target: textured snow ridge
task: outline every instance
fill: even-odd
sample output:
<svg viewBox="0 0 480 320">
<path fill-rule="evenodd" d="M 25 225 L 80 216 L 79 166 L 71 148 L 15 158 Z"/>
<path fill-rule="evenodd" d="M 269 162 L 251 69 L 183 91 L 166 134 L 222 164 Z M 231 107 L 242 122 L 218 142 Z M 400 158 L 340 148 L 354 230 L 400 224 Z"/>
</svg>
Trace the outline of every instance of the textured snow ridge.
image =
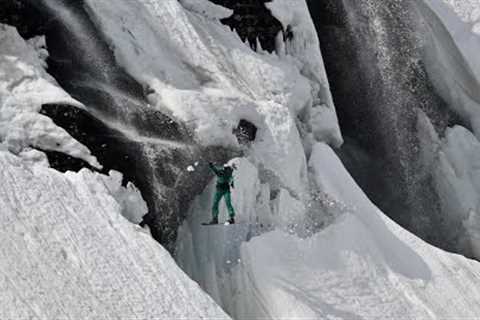
<svg viewBox="0 0 480 320">
<path fill-rule="evenodd" d="M 45 64 L 44 60 L 48 55 L 45 46 L 45 40 L 42 36 L 32 39 L 27 43 L 23 40 L 15 28 L 5 25 L 0 25 L 0 142 L 15 154 L 25 155 L 33 162 L 35 158 L 31 157 L 32 147 L 43 150 L 58 151 L 84 160 L 94 167 L 101 168 L 97 160 L 86 147 L 74 139 L 63 129 L 55 125 L 51 119 L 38 113 L 43 104 L 66 104 L 78 107 L 84 107 L 59 87 L 55 80 L 44 70 Z"/>
<path fill-rule="evenodd" d="M 480 263 L 458 255 L 450 254 L 431 246 L 398 226 L 375 207 L 355 183 L 333 151 L 324 143 L 314 145 L 309 162 L 309 172 L 314 178 L 313 187 L 327 196 L 305 206 L 291 198 L 286 190 L 273 195 L 269 184 L 260 181 L 257 169 L 246 159 L 234 159 L 238 166 L 233 202 L 238 214 L 236 225 L 202 227 L 199 223 L 209 219 L 214 184 L 209 185 L 193 204 L 186 221 L 179 232 L 176 257 L 180 266 L 195 280 L 235 319 L 411 319 L 474 318 L 480 316 Z M 305 230 L 302 224 L 312 227 L 328 214 L 333 214 L 337 219 L 326 228 Z M 314 207 L 313 219 L 307 208 L 320 202 L 324 205 Z M 221 213 L 227 212 L 223 205 Z"/>
<path fill-rule="evenodd" d="M 116 180 L 114 176 L 110 179 L 85 169 L 77 173 L 62 174 L 52 169 L 38 166 L 30 167 L 21 159 L 5 151 L 0 151 L 0 206 L 2 210 L 0 217 L 1 230 L 0 235 L 0 318 L 5 319 L 152 319 L 207 318 L 211 319 L 228 318 L 221 309 L 192 281 L 179 269 L 169 254 L 144 231 L 121 216 L 122 206 L 111 193 Z M 132 204 L 129 209 L 143 211 L 145 204 L 136 207 Z"/>
</svg>

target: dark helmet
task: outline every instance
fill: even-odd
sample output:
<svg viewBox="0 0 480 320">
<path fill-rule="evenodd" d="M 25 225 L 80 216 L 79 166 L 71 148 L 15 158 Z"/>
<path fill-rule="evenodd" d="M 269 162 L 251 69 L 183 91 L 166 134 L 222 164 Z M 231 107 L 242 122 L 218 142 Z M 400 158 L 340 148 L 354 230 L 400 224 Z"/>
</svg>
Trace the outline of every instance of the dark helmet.
<svg viewBox="0 0 480 320">
<path fill-rule="evenodd" d="M 224 171 L 228 177 L 229 176 L 232 175 L 234 169 L 232 167 L 228 166 L 226 166 L 225 168 L 224 166 Z"/>
<path fill-rule="evenodd" d="M 236 164 L 234 163 L 230 164 L 226 163 L 225 165 L 224 163 L 224 168 L 231 168 L 232 170 L 236 170 L 238 169 Z"/>
</svg>

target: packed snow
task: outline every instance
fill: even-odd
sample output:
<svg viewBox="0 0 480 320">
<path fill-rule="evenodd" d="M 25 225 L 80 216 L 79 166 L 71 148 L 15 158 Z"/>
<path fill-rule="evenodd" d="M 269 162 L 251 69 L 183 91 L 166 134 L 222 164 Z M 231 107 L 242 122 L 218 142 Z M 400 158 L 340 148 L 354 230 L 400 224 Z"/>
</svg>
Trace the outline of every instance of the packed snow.
<svg viewBox="0 0 480 320">
<path fill-rule="evenodd" d="M 131 217 L 145 214 L 146 207 L 134 187 L 122 188 L 117 174 L 111 174 L 110 178 L 84 169 L 78 173 L 70 172 L 63 174 L 49 168 L 28 165 L 20 158 L 6 151 L 0 151 L 1 176 L 0 195 L 1 216 L 0 279 L 1 302 L 0 319 L 57 319 L 62 318 L 107 319 L 121 318 L 136 319 L 193 318 L 227 318 L 220 308 L 192 281 L 179 269 L 169 254 L 142 229 L 126 220 L 121 214 L 126 209 Z M 119 199 L 119 192 L 124 195 Z"/>
</svg>

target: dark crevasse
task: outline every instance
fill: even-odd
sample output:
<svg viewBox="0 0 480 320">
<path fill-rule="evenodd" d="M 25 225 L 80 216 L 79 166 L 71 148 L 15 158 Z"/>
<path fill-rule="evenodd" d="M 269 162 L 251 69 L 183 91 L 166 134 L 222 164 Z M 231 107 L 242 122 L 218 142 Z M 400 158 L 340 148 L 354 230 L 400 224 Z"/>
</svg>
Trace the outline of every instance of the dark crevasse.
<svg viewBox="0 0 480 320">
<path fill-rule="evenodd" d="M 448 235 L 448 226 L 439 210 L 439 200 L 433 186 L 431 177 L 422 166 L 416 124 L 419 110 L 423 111 L 432 121 L 437 131 L 442 134 L 449 125 L 460 122 L 458 117 L 450 112 L 434 90 L 429 80 L 422 61 L 422 26 L 413 2 L 406 0 L 395 1 L 347 0 L 307 0 L 317 30 L 336 108 L 345 142 L 339 153 L 347 168 L 374 203 L 392 218 L 406 228 L 426 240 L 445 249 L 455 250 L 455 238 Z"/>
<path fill-rule="evenodd" d="M 176 233 L 190 202 L 204 187 L 210 178 L 207 165 L 208 161 L 223 161 L 233 155 L 231 151 L 215 148 L 200 148 L 183 125 L 151 107 L 144 97 L 145 88 L 117 65 L 113 54 L 95 26 L 90 20 L 83 6 L 83 1 L 73 0 L 7 0 L 1 4 L 0 22 L 14 25 L 25 38 L 37 35 L 45 35 L 49 54 L 48 71 L 67 92 L 86 106 L 86 111 L 66 105 L 44 105 L 41 112 L 51 117 L 56 124 L 64 128 L 76 139 L 88 147 L 104 167 L 103 173 L 112 169 L 122 172 L 125 183 L 130 180 L 138 187 L 147 203 L 149 212 L 145 220 L 149 225 L 153 236 L 169 249 L 173 249 Z M 89 165 L 79 160 L 59 153 L 46 151 L 51 165 L 58 170 L 78 170 Z M 188 172 L 185 168 L 196 162 L 200 163 L 194 172 Z"/>
</svg>

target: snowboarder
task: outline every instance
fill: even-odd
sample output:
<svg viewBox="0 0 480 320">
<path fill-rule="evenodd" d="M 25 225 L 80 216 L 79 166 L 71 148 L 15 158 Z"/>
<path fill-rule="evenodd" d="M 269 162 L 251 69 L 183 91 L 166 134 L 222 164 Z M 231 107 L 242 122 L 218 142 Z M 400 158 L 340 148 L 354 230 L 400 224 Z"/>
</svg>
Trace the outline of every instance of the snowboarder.
<svg viewBox="0 0 480 320">
<path fill-rule="evenodd" d="M 216 167 L 211 161 L 209 164 L 211 170 L 216 174 L 217 178 L 216 190 L 213 203 L 212 210 L 212 219 L 209 223 L 205 223 L 205 225 L 211 225 L 218 224 L 219 206 L 220 201 L 224 196 L 229 215 L 228 224 L 235 224 L 235 212 L 231 200 L 231 193 L 230 188 L 234 188 L 233 174 L 233 170 L 237 170 L 235 164 L 230 165 L 226 164 L 221 168 Z"/>
</svg>

